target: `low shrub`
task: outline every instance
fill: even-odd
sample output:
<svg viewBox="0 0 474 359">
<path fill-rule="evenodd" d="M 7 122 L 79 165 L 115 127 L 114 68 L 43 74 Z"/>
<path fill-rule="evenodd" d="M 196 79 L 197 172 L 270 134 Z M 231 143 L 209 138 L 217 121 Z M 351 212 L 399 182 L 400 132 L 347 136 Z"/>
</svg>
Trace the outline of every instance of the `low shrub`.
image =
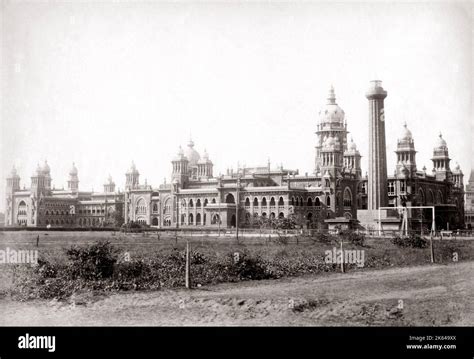
<svg viewBox="0 0 474 359">
<path fill-rule="evenodd" d="M 425 248 L 428 246 L 428 242 L 423 238 L 419 235 L 414 233 L 410 233 L 408 237 L 402 237 L 398 235 L 395 235 L 392 239 L 392 243 L 399 247 L 421 248 Z"/>
<path fill-rule="evenodd" d="M 365 235 L 362 233 L 351 230 L 345 230 L 339 233 L 339 235 L 343 238 L 344 241 L 349 242 L 355 245 L 359 246 L 363 246 L 364 244 L 365 239 Z"/>
<path fill-rule="evenodd" d="M 88 280 L 96 280 L 105 278 L 109 278 L 113 275 L 115 263 L 118 261 L 118 250 L 107 241 L 105 241 L 82 247 L 74 246 L 67 250 L 66 251 L 66 256 L 70 262 L 69 273 L 72 279 L 76 278 L 80 278 Z"/>
</svg>

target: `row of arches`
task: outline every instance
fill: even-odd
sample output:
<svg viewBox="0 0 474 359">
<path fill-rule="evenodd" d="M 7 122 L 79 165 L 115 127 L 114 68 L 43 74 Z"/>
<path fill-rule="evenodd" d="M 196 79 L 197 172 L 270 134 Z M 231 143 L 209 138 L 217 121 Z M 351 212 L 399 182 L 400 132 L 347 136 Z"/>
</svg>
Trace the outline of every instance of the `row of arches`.
<svg viewBox="0 0 474 359">
<path fill-rule="evenodd" d="M 428 189 L 425 195 L 425 191 L 421 188 L 419 188 L 418 193 L 418 199 L 421 205 L 430 204 L 443 204 L 443 196 L 442 191 L 438 190 L 435 197 L 434 191 L 432 189 Z"/>
<path fill-rule="evenodd" d="M 258 197 L 254 197 L 252 202 L 254 207 L 259 207 L 257 206 L 261 205 L 261 207 L 265 207 L 269 204 L 271 207 L 276 206 L 276 202 L 275 197 L 271 197 L 268 203 L 267 201 L 267 197 L 262 197 L 260 203 Z M 279 197 L 278 202 L 278 206 L 283 207 L 285 204 L 283 197 Z M 251 202 L 250 201 L 250 197 L 246 197 L 245 201 L 245 205 L 246 207 L 250 207 Z"/>
</svg>

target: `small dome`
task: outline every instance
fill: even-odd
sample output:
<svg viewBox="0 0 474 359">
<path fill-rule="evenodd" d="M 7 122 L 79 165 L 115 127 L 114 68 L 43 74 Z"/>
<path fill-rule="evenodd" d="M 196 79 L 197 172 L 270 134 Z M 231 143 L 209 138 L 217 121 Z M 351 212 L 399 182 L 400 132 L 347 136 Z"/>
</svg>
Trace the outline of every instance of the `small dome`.
<svg viewBox="0 0 474 359">
<path fill-rule="evenodd" d="M 409 140 L 413 139 L 411 131 L 407 128 L 407 124 L 405 123 L 404 123 L 402 132 L 399 139 L 400 141 L 405 140 Z"/>
<path fill-rule="evenodd" d="M 205 149 L 202 157 L 198 162 L 200 164 L 206 164 L 211 162 L 209 158 L 209 156 L 206 150 Z"/>
<path fill-rule="evenodd" d="M 16 167 L 14 166 L 13 165 L 11 172 L 11 176 L 12 178 L 19 177 L 17 171 Z"/>
<path fill-rule="evenodd" d="M 107 180 L 109 184 L 113 184 L 114 183 L 111 175 L 109 173 L 108 179 Z"/>
<path fill-rule="evenodd" d="M 184 152 L 181 146 L 180 145 L 176 156 L 174 160 L 177 161 L 179 161 L 187 158 L 184 156 Z"/>
<path fill-rule="evenodd" d="M 135 164 L 133 160 L 130 168 L 128 172 L 128 173 L 132 173 L 137 174 L 138 172 L 137 168 L 136 170 L 136 166 Z"/>
<path fill-rule="evenodd" d="M 77 176 L 78 172 L 77 168 L 76 167 L 74 161 L 72 165 L 72 166 L 69 172 L 70 175 L 73 176 Z"/>
<path fill-rule="evenodd" d="M 208 161 L 209 161 L 209 156 L 206 149 L 205 148 L 203 156 L 203 160 Z"/>
<path fill-rule="evenodd" d="M 334 146 L 335 142 L 334 138 L 332 137 L 327 137 L 327 138 L 324 144 L 325 147 L 329 147 Z"/>
<path fill-rule="evenodd" d="M 460 166 L 458 162 L 456 162 L 456 165 L 454 169 L 456 171 L 460 171 Z"/>
<path fill-rule="evenodd" d="M 50 172 L 50 168 L 46 160 L 45 161 L 45 162 L 43 166 L 42 170 L 45 174 L 49 174 Z"/>
<path fill-rule="evenodd" d="M 436 143 L 436 148 L 446 148 L 447 146 L 447 145 L 446 141 L 442 138 L 442 134 L 440 133 Z"/>
<path fill-rule="evenodd" d="M 191 140 L 190 140 L 187 147 L 185 155 L 187 157 L 190 166 L 195 166 L 198 162 L 200 160 L 200 156 L 198 152 L 194 149 L 194 142 Z"/>
<path fill-rule="evenodd" d="M 351 137 L 351 141 L 348 147 L 349 150 L 352 151 L 357 151 L 357 147 L 355 143 Z"/>
</svg>

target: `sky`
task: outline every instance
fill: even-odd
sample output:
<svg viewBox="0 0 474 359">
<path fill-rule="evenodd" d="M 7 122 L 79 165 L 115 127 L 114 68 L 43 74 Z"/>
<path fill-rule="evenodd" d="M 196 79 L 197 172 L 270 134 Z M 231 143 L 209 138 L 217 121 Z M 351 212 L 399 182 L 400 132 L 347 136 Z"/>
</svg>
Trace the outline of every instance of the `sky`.
<svg viewBox="0 0 474 359">
<path fill-rule="evenodd" d="M 214 174 L 225 173 L 229 167 L 266 165 L 269 158 L 271 165 L 300 170 L 300 174 L 313 173 L 318 111 L 325 106 L 329 86 L 334 85 L 338 104 L 345 110 L 349 130 L 361 153 L 363 174 L 367 171 L 368 137 L 368 102 L 364 95 L 370 80 L 379 79 L 388 93 L 385 103 L 388 175 L 394 172 L 396 142 L 405 121 L 415 138 L 418 168 L 432 168 L 432 151 L 440 131 L 448 145 L 452 168 L 458 161 L 467 179 L 474 162 L 472 42 L 472 5 L 457 3 L 400 3 L 388 2 L 331 4 L 314 2 L 138 2 L 29 2 L 12 0 L 1 2 L 1 126 L 0 181 L 2 185 L 14 164 L 18 168 L 22 186 L 30 187 L 30 177 L 38 164 L 47 159 L 55 188 L 67 187 L 68 173 L 74 161 L 79 171 L 80 189 L 99 191 L 110 173 L 119 188 L 124 188 L 125 174 L 133 159 L 141 175 L 140 182 L 157 186 L 171 177 L 171 159 L 177 154 L 179 144 L 185 148 L 191 136 L 200 154 L 205 148 L 214 164 Z M 5 208 L 5 184 L 0 186 L 0 212 Z"/>
</svg>

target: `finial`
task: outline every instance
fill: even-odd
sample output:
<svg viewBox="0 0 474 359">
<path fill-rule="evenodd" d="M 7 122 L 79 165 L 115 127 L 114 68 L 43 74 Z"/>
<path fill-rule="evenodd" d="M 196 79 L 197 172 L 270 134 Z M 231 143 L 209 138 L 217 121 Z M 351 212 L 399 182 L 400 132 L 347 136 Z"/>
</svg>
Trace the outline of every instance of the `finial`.
<svg viewBox="0 0 474 359">
<path fill-rule="evenodd" d="M 336 104 L 336 100 L 334 88 L 332 84 L 331 84 L 327 100 L 328 100 L 327 104 Z"/>
</svg>

